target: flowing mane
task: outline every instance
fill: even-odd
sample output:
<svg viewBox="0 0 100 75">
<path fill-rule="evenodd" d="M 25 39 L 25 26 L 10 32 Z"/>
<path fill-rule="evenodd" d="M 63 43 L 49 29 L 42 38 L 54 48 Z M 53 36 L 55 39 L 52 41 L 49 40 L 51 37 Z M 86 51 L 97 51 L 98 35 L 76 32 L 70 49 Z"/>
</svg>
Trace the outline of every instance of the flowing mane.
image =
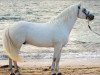
<svg viewBox="0 0 100 75">
<path fill-rule="evenodd" d="M 72 6 L 67 7 L 65 10 L 62 11 L 60 14 L 58 14 L 56 17 L 50 20 L 50 22 L 60 21 L 60 20 L 66 20 L 69 19 L 71 15 L 75 15 L 75 13 L 77 13 L 78 12 L 78 7 L 80 4 L 72 5 Z M 77 14 L 76 15 L 77 15 Z"/>
</svg>

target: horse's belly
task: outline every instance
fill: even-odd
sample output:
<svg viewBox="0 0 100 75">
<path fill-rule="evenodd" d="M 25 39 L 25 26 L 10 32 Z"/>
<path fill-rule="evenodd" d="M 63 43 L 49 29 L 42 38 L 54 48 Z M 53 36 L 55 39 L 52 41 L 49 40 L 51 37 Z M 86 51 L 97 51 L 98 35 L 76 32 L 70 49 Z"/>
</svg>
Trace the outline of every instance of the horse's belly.
<svg viewBox="0 0 100 75">
<path fill-rule="evenodd" d="M 36 41 L 29 43 L 29 44 L 39 47 L 53 47 L 53 44 L 50 42 L 41 42 Z"/>
<path fill-rule="evenodd" d="M 51 40 L 47 39 L 42 39 L 42 37 L 38 38 L 33 38 L 27 41 L 27 43 L 35 46 L 42 47 L 53 47 L 53 42 Z"/>
</svg>

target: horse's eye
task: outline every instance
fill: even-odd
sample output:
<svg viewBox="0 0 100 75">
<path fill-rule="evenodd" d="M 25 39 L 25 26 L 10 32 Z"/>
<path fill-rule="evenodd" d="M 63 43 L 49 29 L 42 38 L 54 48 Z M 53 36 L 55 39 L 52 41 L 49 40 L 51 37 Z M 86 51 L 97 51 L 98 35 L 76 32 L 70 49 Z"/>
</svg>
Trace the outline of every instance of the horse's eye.
<svg viewBox="0 0 100 75">
<path fill-rule="evenodd" d="M 78 9 L 80 9 L 80 6 L 78 6 Z"/>
<path fill-rule="evenodd" d="M 81 10 L 84 12 L 86 12 L 86 9 Z"/>
</svg>

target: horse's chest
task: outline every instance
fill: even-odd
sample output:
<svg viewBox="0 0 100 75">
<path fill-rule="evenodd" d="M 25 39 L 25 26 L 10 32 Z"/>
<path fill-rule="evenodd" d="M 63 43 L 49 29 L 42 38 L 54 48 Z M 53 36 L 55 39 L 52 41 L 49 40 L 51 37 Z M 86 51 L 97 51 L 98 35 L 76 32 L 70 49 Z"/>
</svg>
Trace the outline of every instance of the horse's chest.
<svg viewBox="0 0 100 75">
<path fill-rule="evenodd" d="M 65 30 L 60 30 L 62 31 L 58 31 L 58 33 L 56 35 L 55 39 L 58 43 L 58 41 L 62 43 L 64 45 L 67 43 L 69 35 L 67 31 Z"/>
<path fill-rule="evenodd" d="M 68 40 L 68 35 L 64 34 L 62 34 L 62 36 L 61 41 L 64 46 L 67 42 Z"/>
</svg>

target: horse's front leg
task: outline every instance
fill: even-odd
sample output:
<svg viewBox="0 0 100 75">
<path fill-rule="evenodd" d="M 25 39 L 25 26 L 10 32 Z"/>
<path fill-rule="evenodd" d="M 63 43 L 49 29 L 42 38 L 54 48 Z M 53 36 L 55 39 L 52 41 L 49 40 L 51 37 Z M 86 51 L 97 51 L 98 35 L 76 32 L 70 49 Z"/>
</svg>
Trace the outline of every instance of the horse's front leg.
<svg viewBox="0 0 100 75">
<path fill-rule="evenodd" d="M 61 56 L 62 44 L 58 43 L 54 46 L 54 51 L 53 60 L 51 68 L 52 72 L 52 75 L 56 75 L 57 72 L 57 75 L 62 75 L 59 70 L 59 61 Z"/>
<path fill-rule="evenodd" d="M 18 66 L 16 61 L 12 61 L 14 62 L 15 72 L 14 70 L 15 75 L 21 75 L 18 69 Z"/>
</svg>

